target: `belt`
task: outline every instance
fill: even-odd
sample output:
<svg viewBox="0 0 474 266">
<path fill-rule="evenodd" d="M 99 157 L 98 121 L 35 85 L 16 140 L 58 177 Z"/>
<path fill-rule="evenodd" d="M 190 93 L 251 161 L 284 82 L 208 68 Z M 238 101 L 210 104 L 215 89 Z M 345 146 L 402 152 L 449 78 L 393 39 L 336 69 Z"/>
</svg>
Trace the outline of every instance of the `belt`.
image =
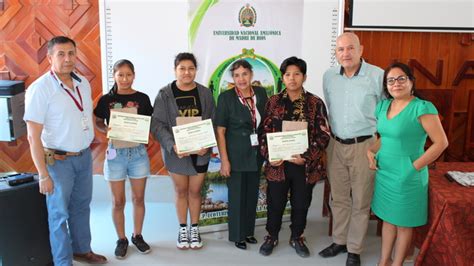
<svg viewBox="0 0 474 266">
<path fill-rule="evenodd" d="M 58 150 L 48 148 L 44 148 L 45 151 L 53 153 L 56 155 L 71 156 L 81 156 L 83 151 L 75 152 L 69 152 Z"/>
<path fill-rule="evenodd" d="M 333 134 L 334 135 L 332 135 L 335 140 L 343 144 L 349 145 L 352 144 L 364 142 L 364 141 L 373 137 L 373 135 L 361 136 L 353 138 L 347 139 L 342 139 L 338 137 Z"/>
</svg>

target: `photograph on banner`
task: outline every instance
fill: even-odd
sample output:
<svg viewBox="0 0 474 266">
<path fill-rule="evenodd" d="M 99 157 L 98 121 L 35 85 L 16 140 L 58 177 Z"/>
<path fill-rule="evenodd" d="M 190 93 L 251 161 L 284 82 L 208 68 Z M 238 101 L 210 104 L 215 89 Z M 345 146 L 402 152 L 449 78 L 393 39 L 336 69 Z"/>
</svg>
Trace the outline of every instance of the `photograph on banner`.
<svg viewBox="0 0 474 266">
<path fill-rule="evenodd" d="M 225 91 L 234 89 L 234 83 L 230 70 L 231 64 L 238 60 L 244 59 L 252 65 L 253 75 L 252 85 L 265 88 L 268 96 L 274 95 L 284 89 L 278 65 L 286 58 L 290 56 L 301 56 L 303 4 L 303 0 L 277 2 L 261 0 L 241 2 L 232 0 L 226 1 L 210 1 L 188 0 L 191 18 L 188 34 L 190 50 L 196 55 L 200 64 L 197 80 L 208 86 L 217 102 L 219 94 Z M 227 223 L 227 217 L 228 197 L 226 179 L 220 175 L 220 160 L 217 149 L 214 148 L 208 171 L 202 190 L 203 197 L 200 226 L 217 225 Z M 259 193 L 257 207 L 257 218 L 266 218 L 266 183 L 263 171 L 260 180 Z M 289 214 L 289 202 L 285 211 Z M 292 20 L 280 19 L 291 16 Z"/>
</svg>

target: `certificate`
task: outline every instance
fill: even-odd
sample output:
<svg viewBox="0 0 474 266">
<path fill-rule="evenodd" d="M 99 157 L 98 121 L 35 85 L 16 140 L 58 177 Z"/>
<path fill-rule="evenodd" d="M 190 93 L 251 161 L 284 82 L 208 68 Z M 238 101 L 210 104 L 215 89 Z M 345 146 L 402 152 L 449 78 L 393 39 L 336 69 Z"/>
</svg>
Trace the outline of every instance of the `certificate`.
<svg viewBox="0 0 474 266">
<path fill-rule="evenodd" d="M 204 120 L 177 126 L 172 127 L 174 137 L 177 150 L 178 153 L 188 153 L 197 151 L 201 149 L 206 148 L 217 146 L 213 125 L 211 119 Z"/>
<path fill-rule="evenodd" d="M 116 112 L 111 110 L 109 125 L 110 130 L 108 131 L 107 136 L 109 139 L 133 142 L 146 144 L 148 143 L 150 127 L 151 117 L 149 116 L 120 112 Z"/>
<path fill-rule="evenodd" d="M 282 160 L 289 160 L 293 159 L 292 155 L 297 155 L 306 152 L 309 146 L 308 143 L 308 139 L 307 130 L 303 129 L 305 130 L 290 131 L 271 133 L 267 133 L 267 138 L 269 157 L 269 161 L 272 162 Z"/>
<path fill-rule="evenodd" d="M 134 142 L 124 141 L 120 140 L 110 139 L 111 142 L 114 148 L 129 148 L 136 147 L 140 145 L 140 143 Z M 128 107 L 124 108 L 114 108 L 113 111 L 116 112 L 123 112 L 133 114 L 137 114 L 138 112 L 137 108 L 135 107 Z"/>
</svg>

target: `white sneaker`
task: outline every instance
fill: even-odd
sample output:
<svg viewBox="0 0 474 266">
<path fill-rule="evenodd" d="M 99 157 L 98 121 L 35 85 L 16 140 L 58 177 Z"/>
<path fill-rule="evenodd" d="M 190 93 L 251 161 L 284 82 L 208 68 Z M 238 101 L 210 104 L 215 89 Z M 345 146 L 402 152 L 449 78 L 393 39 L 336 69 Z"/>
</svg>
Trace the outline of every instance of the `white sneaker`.
<svg viewBox="0 0 474 266">
<path fill-rule="evenodd" d="M 198 226 L 192 226 L 190 229 L 190 248 L 193 249 L 198 249 L 202 248 L 203 244 L 202 240 L 201 239 Z"/>
<path fill-rule="evenodd" d="M 189 245 L 188 232 L 187 227 L 180 227 L 178 235 L 177 246 L 178 249 L 187 249 L 191 246 Z"/>
</svg>

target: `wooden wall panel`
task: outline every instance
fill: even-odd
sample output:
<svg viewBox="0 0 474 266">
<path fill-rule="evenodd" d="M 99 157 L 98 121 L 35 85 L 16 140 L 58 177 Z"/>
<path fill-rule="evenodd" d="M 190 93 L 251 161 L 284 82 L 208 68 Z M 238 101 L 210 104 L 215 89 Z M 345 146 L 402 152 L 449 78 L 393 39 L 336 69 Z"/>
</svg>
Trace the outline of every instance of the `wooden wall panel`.
<svg viewBox="0 0 474 266">
<path fill-rule="evenodd" d="M 465 112 L 467 107 L 467 96 L 470 89 L 474 89 L 474 78 L 463 79 L 459 85 L 453 85 L 453 81 L 460 70 L 462 65 L 467 61 L 474 61 L 474 41 L 471 41 L 467 44 L 462 44 L 463 39 L 473 39 L 474 35 L 462 33 L 431 33 L 409 32 L 380 32 L 360 31 L 355 33 L 359 35 L 361 42 L 364 47 L 363 57 L 370 62 L 383 68 L 389 65 L 392 61 L 397 60 L 406 63 L 410 60 L 415 59 L 431 73 L 435 76 L 438 61 L 443 60 L 442 77 L 442 84 L 436 85 L 424 76 L 417 70 L 415 70 L 416 82 L 418 88 L 422 89 L 451 88 L 456 90 L 455 103 L 455 110 L 458 112 Z M 469 73 L 474 74 L 474 69 L 470 69 Z"/>
<path fill-rule="evenodd" d="M 5 0 L 0 8 L 0 79 L 24 80 L 27 86 L 50 68 L 46 55 L 46 45 L 48 40 L 57 35 L 67 35 L 76 41 L 78 49 L 78 59 L 77 70 L 88 79 L 92 86 L 94 103 L 102 96 L 99 20 L 98 1 L 72 0 L 39 1 L 23 0 Z M 9 171 L 35 171 L 26 137 L 23 137 L 12 143 L 0 143 L 0 172 Z M 94 162 L 94 173 L 102 173 L 102 168 L 106 146 L 106 138 L 96 131 L 96 137 L 92 146 Z M 149 151 L 152 169 L 152 173 L 167 174 L 163 166 L 159 144 L 153 141 L 149 144 Z"/>
<path fill-rule="evenodd" d="M 363 56 L 370 62 L 383 68 L 387 67 L 390 63 L 396 60 L 407 63 L 411 60 L 415 60 L 425 68 L 434 76 L 436 76 L 438 64 L 442 63 L 442 74 L 438 77 L 442 80 L 440 84 L 436 84 L 428 78 L 419 70 L 415 69 L 416 83 L 417 89 L 445 89 L 455 89 L 454 108 L 457 114 L 454 125 L 450 148 L 454 160 L 462 158 L 462 152 L 464 144 L 464 137 L 465 123 L 469 91 L 474 89 L 474 67 L 472 67 L 466 72 L 472 76 L 463 79 L 459 84 L 455 85 L 453 83 L 465 62 L 474 62 L 474 34 L 458 33 L 432 33 L 410 32 L 381 32 L 357 31 L 356 34 L 360 37 L 361 43 L 364 47 Z"/>
</svg>

